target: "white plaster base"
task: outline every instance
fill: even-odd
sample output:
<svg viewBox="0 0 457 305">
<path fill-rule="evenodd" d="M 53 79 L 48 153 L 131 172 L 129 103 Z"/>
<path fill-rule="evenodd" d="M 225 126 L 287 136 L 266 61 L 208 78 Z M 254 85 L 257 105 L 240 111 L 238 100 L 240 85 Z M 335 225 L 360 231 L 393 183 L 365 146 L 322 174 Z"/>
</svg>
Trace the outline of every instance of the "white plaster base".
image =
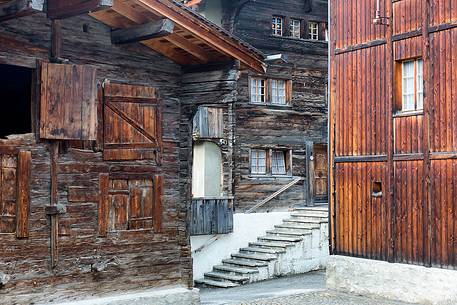
<svg viewBox="0 0 457 305">
<path fill-rule="evenodd" d="M 203 278 L 205 272 L 212 271 L 213 266 L 221 263 L 222 259 L 228 258 L 230 254 L 238 252 L 240 248 L 248 246 L 249 242 L 255 242 L 259 236 L 263 236 L 267 230 L 272 230 L 274 226 L 280 224 L 285 219 L 290 217 L 291 212 L 274 212 L 270 213 L 254 213 L 250 214 L 238 213 L 234 215 L 234 232 L 230 234 L 218 235 L 216 241 L 210 244 L 205 246 L 206 243 L 213 238 L 213 235 L 197 236 L 191 236 L 191 242 L 193 265 L 193 276 L 194 280 Z M 201 248 L 201 251 L 194 251 Z"/>
<path fill-rule="evenodd" d="M 327 268 L 327 288 L 345 292 L 367 295 L 374 295 L 389 299 L 421 304 L 446 305 L 457 304 L 457 271 L 434 268 L 428 268 L 419 266 L 402 264 L 395 264 L 379 261 L 341 256 L 331 256 L 328 261 Z"/>
<path fill-rule="evenodd" d="M 54 305 L 134 305 L 200 305 L 199 289 L 173 288 L 174 289 L 161 289 L 146 291 L 135 293 L 128 293 L 106 297 L 70 302 L 58 303 Z"/>
</svg>

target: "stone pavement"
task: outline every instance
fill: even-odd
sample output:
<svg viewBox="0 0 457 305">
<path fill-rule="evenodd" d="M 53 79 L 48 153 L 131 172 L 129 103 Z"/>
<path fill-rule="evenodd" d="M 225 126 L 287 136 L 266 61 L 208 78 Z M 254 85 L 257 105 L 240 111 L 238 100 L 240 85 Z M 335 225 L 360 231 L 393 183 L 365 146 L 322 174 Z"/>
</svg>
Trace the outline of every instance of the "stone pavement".
<svg viewBox="0 0 457 305">
<path fill-rule="evenodd" d="M 301 275 L 261 282 L 229 289 L 201 289 L 201 297 L 202 305 L 408 305 L 407 303 L 397 302 L 377 298 L 373 298 L 329 291 L 325 290 L 325 273 L 321 271 Z"/>
</svg>

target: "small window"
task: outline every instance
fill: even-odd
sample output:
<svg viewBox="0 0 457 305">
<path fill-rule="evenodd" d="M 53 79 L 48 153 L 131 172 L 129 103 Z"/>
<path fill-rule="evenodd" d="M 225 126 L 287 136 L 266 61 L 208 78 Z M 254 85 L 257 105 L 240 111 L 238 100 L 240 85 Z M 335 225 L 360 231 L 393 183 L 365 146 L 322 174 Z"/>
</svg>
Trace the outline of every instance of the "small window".
<svg viewBox="0 0 457 305">
<path fill-rule="evenodd" d="M 254 149 L 252 150 L 251 151 L 251 173 L 254 174 L 266 174 L 266 159 L 267 153 L 266 155 L 266 150 Z"/>
<path fill-rule="evenodd" d="M 265 103 L 266 99 L 266 94 L 265 79 L 255 78 L 251 78 L 250 83 L 250 88 L 251 102 L 254 103 Z"/>
<path fill-rule="evenodd" d="M 316 22 L 309 22 L 308 26 L 309 30 L 309 38 L 312 40 L 319 40 L 319 24 Z"/>
<path fill-rule="evenodd" d="M 272 34 L 276 36 L 283 36 L 283 18 L 281 17 L 274 16 L 272 19 Z"/>
<path fill-rule="evenodd" d="M 402 72 L 401 76 L 402 76 L 401 86 L 402 86 L 401 92 L 402 98 L 401 111 L 418 111 L 423 109 L 423 59 L 418 59 L 416 60 L 410 60 L 402 62 L 401 66 Z"/>
<path fill-rule="evenodd" d="M 285 105 L 286 103 L 286 81 L 284 80 L 273 80 L 275 79 L 271 80 L 271 103 L 274 104 L 281 105 Z"/>
<path fill-rule="evenodd" d="M 302 37 L 301 36 L 301 21 L 297 19 L 291 19 L 290 28 L 291 37 L 298 38 Z"/>
<path fill-rule="evenodd" d="M 273 150 L 272 153 L 272 174 L 275 175 L 285 175 L 286 173 L 286 152 L 284 151 L 279 151 Z"/>
</svg>

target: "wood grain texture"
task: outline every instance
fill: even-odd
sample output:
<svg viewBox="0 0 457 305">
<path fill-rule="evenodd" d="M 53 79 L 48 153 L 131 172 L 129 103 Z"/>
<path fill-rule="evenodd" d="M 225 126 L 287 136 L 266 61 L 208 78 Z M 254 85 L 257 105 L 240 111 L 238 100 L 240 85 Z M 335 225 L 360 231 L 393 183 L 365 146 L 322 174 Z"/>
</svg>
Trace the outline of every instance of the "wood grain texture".
<svg viewBox="0 0 457 305">
<path fill-rule="evenodd" d="M 17 174 L 17 200 L 16 207 L 17 205 L 16 220 L 16 236 L 19 238 L 29 238 L 29 228 L 30 206 L 30 198 L 31 194 L 30 183 L 31 173 L 32 159 L 30 151 L 20 151 L 18 155 Z"/>
</svg>

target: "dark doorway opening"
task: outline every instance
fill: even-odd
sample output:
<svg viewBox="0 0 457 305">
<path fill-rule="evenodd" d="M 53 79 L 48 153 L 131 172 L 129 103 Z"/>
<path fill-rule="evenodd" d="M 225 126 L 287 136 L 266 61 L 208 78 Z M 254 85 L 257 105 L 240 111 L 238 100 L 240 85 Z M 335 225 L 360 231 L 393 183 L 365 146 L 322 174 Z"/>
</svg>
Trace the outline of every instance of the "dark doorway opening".
<svg viewBox="0 0 457 305">
<path fill-rule="evenodd" d="M 32 132 L 32 111 L 31 107 L 32 93 L 32 80 L 33 70 L 31 69 L 15 66 L 0 64 L 0 139 L 13 134 L 24 134 Z"/>
</svg>

